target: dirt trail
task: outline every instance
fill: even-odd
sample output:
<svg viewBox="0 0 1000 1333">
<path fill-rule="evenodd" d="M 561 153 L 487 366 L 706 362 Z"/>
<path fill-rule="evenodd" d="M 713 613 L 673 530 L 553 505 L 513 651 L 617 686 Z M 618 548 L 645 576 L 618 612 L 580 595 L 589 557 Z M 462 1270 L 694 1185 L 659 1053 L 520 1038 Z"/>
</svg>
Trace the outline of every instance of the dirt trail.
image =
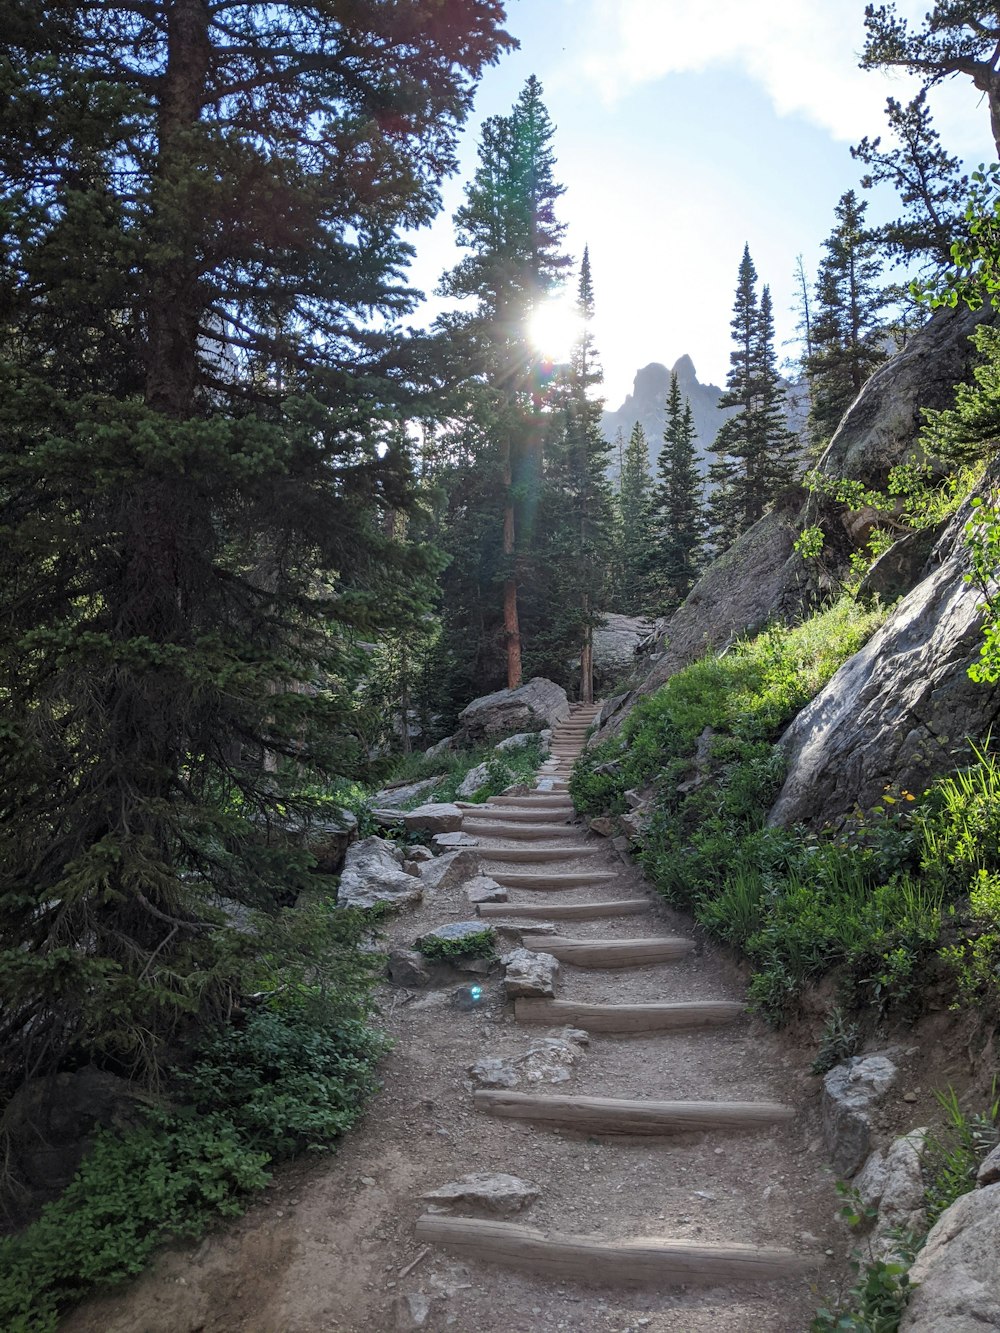
<svg viewBox="0 0 1000 1333">
<path fill-rule="evenodd" d="M 522 1087 L 541 1094 L 656 1100 L 778 1102 L 794 1109 L 794 1118 L 767 1127 L 638 1138 L 588 1136 L 486 1115 L 474 1108 L 467 1067 L 482 1055 L 516 1056 L 551 1029 L 519 1024 L 496 976 L 483 980 L 483 1000 L 469 1013 L 452 1004 L 452 988 L 413 992 L 384 988 L 385 1021 L 397 1045 L 383 1068 L 383 1087 L 361 1125 L 334 1158 L 294 1164 L 240 1222 L 190 1248 L 165 1253 L 150 1272 L 124 1292 L 89 1303 L 63 1322 L 64 1333 L 387 1333 L 419 1327 L 433 1333 L 547 1333 L 551 1330 L 680 1333 L 804 1333 L 831 1280 L 840 1279 L 844 1234 L 835 1218 L 838 1202 L 821 1146 L 817 1080 L 808 1074 L 806 1055 L 745 1016 L 724 1026 L 626 1035 L 594 1033 L 569 1082 Z M 414 1236 L 424 1193 L 473 1171 L 508 1172 L 536 1184 L 540 1199 L 514 1222 L 546 1233 L 622 1241 L 638 1238 L 777 1247 L 817 1260 L 813 1273 L 766 1283 L 588 1285 L 455 1255 Z M 689 934 L 691 923 L 658 905 L 634 867 L 622 864 L 610 845 L 578 826 L 578 836 L 505 837 L 477 831 L 485 872 L 499 878 L 534 868 L 503 856 L 511 849 L 563 847 L 561 859 L 535 867 L 548 873 L 615 871 L 613 882 L 566 889 L 511 889 L 511 919 L 519 903 L 593 902 L 649 896 L 646 915 L 559 923 L 558 934 L 579 939 L 623 940 Z M 611 970 L 562 965 L 556 996 L 594 1004 L 670 1003 L 743 999 L 741 980 L 725 957 L 705 946 L 676 961 Z M 392 924 L 392 941 L 404 947 L 433 925 L 474 915 L 461 890 L 441 892 Z M 544 767 L 540 785 L 558 793 L 588 718 L 578 710 L 553 741 L 561 756 Z M 526 797 L 524 825 L 538 820 L 537 807 L 557 804 Z M 517 805 L 508 803 L 500 827 L 517 822 Z M 553 822 L 566 825 L 572 812 L 557 809 Z"/>
</svg>

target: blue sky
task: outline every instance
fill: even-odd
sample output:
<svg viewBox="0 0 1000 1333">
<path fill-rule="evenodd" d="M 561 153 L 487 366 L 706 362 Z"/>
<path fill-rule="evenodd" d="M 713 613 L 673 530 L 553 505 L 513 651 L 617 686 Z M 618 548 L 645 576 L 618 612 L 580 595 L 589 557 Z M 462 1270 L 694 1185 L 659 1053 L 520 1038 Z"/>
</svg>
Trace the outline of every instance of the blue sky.
<svg viewBox="0 0 1000 1333">
<path fill-rule="evenodd" d="M 706 8 L 683 0 L 508 0 L 508 26 L 522 47 L 486 73 L 462 147 L 462 172 L 445 186 L 446 210 L 430 232 L 420 236 L 413 280 L 430 294 L 443 270 L 456 261 L 450 218 L 476 163 L 477 128 L 486 115 L 508 112 L 530 73 L 540 77 L 555 130 L 557 177 L 566 187 L 560 215 L 569 224 L 567 246 L 577 258 L 590 245 L 598 306 L 597 331 L 609 407 L 619 406 L 639 366 L 690 354 L 702 381 L 724 382 L 729 356 L 729 321 L 739 259 L 747 241 L 760 277 L 773 291 L 779 343 L 793 338 L 794 265 L 799 252 L 813 274 L 839 197 L 860 178 L 848 146 L 863 136 L 882 133 L 885 96 L 906 99 L 912 87 L 904 77 L 860 72 L 856 56 L 863 43 L 863 0 L 718 0 Z M 946 146 L 974 163 L 994 157 L 987 115 L 971 85 L 955 82 L 938 93 L 933 107 Z M 927 1 L 900 0 L 899 12 L 919 20 Z"/>
</svg>

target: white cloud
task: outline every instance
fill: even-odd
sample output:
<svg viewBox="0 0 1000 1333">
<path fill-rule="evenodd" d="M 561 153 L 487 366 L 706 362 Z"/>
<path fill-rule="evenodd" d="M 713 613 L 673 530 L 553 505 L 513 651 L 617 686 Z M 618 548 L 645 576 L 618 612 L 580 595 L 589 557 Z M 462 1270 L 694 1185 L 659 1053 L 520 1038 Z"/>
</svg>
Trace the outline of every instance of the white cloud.
<svg viewBox="0 0 1000 1333">
<path fill-rule="evenodd" d="M 880 124 L 886 96 L 904 97 L 911 85 L 906 76 L 862 72 L 856 67 L 864 39 L 862 0 L 714 0 L 704 7 L 687 0 L 594 0 L 585 70 L 607 101 L 614 102 L 634 88 L 676 73 L 697 73 L 713 68 L 735 67 L 762 85 L 780 115 L 799 115 L 829 132 L 836 140 L 855 141 Z M 900 0 L 898 12 L 919 23 L 928 0 Z M 719 107 L 719 115 L 739 123 L 739 104 Z"/>
</svg>

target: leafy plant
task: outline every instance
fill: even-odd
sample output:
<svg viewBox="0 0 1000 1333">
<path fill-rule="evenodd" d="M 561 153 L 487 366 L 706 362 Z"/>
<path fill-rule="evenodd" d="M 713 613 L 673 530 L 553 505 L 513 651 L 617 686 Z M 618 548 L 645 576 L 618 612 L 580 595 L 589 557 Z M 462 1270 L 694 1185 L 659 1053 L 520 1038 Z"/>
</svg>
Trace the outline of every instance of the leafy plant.
<svg viewBox="0 0 1000 1333">
<path fill-rule="evenodd" d="M 820 1039 L 819 1050 L 811 1068 L 812 1073 L 819 1075 L 825 1074 L 836 1065 L 854 1055 L 860 1046 L 861 1033 L 858 1025 L 848 1020 L 840 1006 L 834 1006 L 829 1013 Z"/>
<path fill-rule="evenodd" d="M 495 954 L 496 935 L 492 928 L 488 927 L 480 931 L 467 934 L 460 939 L 453 940 L 430 936 L 425 936 L 417 942 L 417 949 L 430 961 L 447 962 L 460 958 L 492 958 Z"/>
<path fill-rule="evenodd" d="M 951 1204 L 974 1188 L 976 1172 L 980 1164 L 1000 1139 L 1000 1099 L 997 1095 L 997 1080 L 993 1081 L 990 1104 L 982 1111 L 968 1114 L 962 1109 L 954 1089 L 950 1087 L 944 1092 L 936 1091 L 935 1096 L 945 1113 L 945 1123 L 942 1129 L 928 1134 L 923 1156 L 928 1231 Z"/>
</svg>

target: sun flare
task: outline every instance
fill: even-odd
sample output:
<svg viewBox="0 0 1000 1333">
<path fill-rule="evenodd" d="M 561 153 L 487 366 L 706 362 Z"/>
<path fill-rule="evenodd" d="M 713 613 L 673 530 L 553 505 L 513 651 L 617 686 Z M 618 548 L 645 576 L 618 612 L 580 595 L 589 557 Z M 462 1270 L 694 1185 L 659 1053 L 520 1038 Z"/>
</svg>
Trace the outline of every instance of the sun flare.
<svg viewBox="0 0 1000 1333">
<path fill-rule="evenodd" d="M 575 345 L 579 340 L 582 330 L 580 315 L 575 303 L 562 296 L 545 302 L 534 311 L 529 320 L 528 331 L 531 343 L 542 356 L 549 360 L 559 363 L 568 361 Z"/>
</svg>

